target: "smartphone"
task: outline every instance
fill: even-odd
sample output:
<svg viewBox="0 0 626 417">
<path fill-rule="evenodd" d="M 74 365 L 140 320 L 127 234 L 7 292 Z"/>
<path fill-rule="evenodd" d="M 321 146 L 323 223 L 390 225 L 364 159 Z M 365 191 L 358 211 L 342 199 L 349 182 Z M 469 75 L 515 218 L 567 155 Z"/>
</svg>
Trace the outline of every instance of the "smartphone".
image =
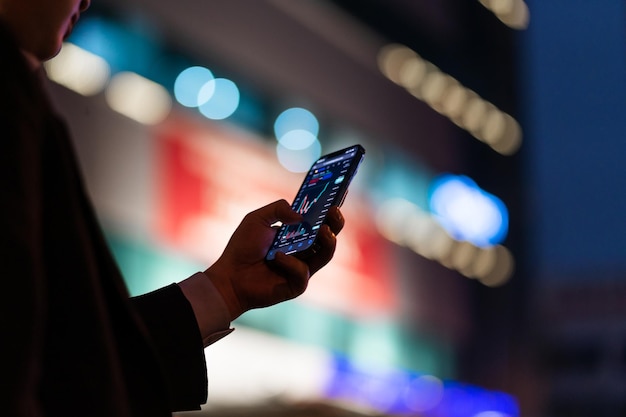
<svg viewBox="0 0 626 417">
<path fill-rule="evenodd" d="M 349 185 L 356 174 L 365 154 L 365 149 L 360 145 L 355 145 L 320 157 L 312 166 L 306 175 L 302 184 L 292 204 L 292 209 L 303 215 L 304 219 L 300 224 L 281 225 L 266 256 L 266 260 L 272 260 L 278 251 L 304 259 L 314 253 L 317 247 L 315 242 L 319 229 L 323 224 L 330 207 L 334 205 L 341 206 L 347 193 Z"/>
</svg>

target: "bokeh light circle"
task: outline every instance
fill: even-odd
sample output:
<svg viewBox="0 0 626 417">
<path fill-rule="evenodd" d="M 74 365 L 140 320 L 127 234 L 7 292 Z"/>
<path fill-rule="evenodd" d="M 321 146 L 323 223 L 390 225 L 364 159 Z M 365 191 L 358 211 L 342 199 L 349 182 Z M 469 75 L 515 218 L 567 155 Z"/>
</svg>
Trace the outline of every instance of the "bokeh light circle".
<svg viewBox="0 0 626 417">
<path fill-rule="evenodd" d="M 194 66 L 186 69 L 181 72 L 176 79 L 174 85 L 174 95 L 177 101 L 182 105 L 188 107 L 198 107 L 199 103 L 198 101 L 200 89 L 215 78 L 209 69 L 199 66 Z"/>
<path fill-rule="evenodd" d="M 203 89 L 215 90 L 207 101 L 199 106 L 200 113 L 211 120 L 222 120 L 232 115 L 238 108 L 240 100 L 240 93 L 238 88 L 233 81 L 223 78 L 218 78 L 209 82 L 207 86 L 203 86 Z"/>
<path fill-rule="evenodd" d="M 304 130 L 310 132 L 313 136 L 317 137 L 319 130 L 319 123 L 316 117 L 309 111 L 303 108 L 295 107 L 284 111 L 275 119 L 274 128 L 276 138 L 280 141 L 283 136 L 293 130 Z"/>
<path fill-rule="evenodd" d="M 317 137 L 310 132 L 305 130 L 300 129 L 296 129 L 288 132 L 281 137 L 279 141 L 281 145 L 288 149 L 296 151 L 303 150 L 311 146 L 317 141 Z"/>
<path fill-rule="evenodd" d="M 321 155 L 321 145 L 319 141 L 315 140 L 312 145 L 304 149 L 296 150 L 287 148 L 280 143 L 277 144 L 276 151 L 278 159 L 281 165 L 291 172 L 297 173 L 306 172 L 311 166 Z"/>
</svg>

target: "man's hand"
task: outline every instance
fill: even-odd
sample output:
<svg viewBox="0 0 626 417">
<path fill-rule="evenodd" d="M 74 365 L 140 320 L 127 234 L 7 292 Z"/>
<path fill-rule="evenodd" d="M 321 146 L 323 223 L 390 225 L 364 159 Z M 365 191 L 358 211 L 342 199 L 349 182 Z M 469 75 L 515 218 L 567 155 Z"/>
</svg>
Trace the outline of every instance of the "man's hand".
<svg viewBox="0 0 626 417">
<path fill-rule="evenodd" d="M 334 254 L 336 243 L 336 236 L 344 226 L 344 220 L 338 207 L 331 207 L 325 223 L 320 229 L 318 236 L 319 250 L 305 261 L 279 252 L 274 260 L 269 262 L 264 259 L 276 233 L 276 229 L 271 226 L 279 221 L 286 224 L 295 224 L 302 221 L 302 217 L 291 209 L 286 200 L 279 200 L 246 215 L 233 234 L 222 255 L 205 273 L 221 294 L 227 304 L 232 320 L 251 309 L 273 305 L 296 297 L 303 293 L 307 287 L 309 278 L 330 261 Z"/>
</svg>

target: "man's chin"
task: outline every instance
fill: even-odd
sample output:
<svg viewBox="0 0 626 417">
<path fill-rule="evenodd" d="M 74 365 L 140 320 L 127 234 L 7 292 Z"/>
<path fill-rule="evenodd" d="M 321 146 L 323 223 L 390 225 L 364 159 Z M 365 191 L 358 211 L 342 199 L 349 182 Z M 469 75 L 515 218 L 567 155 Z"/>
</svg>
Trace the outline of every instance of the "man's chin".
<svg viewBox="0 0 626 417">
<path fill-rule="evenodd" d="M 47 48 L 41 50 L 37 55 L 37 58 L 41 61 L 39 62 L 44 62 L 49 60 L 53 58 L 57 55 L 58 55 L 62 48 L 62 41 L 60 41 L 55 44 L 51 45 Z"/>
</svg>

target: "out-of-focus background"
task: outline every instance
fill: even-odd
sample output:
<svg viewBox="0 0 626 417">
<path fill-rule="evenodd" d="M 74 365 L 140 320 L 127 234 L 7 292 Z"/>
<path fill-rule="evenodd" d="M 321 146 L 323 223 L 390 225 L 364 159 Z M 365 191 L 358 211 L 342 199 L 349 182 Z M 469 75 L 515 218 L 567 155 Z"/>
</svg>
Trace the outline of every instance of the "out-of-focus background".
<svg viewBox="0 0 626 417">
<path fill-rule="evenodd" d="M 95 0 L 58 56 L 47 64 L 52 97 L 69 123 L 90 194 L 133 295 L 185 278 L 214 261 L 244 214 L 279 198 L 292 200 L 308 166 L 317 156 L 360 142 L 368 153 L 343 209 L 347 221 L 334 261 L 314 278 L 303 298 L 246 314 L 235 322 L 236 332 L 208 348 L 209 402 L 202 410 L 179 416 L 416 416 L 433 417 L 624 416 L 626 405 L 626 212 L 624 156 L 626 152 L 626 6 L 620 0 L 124 0 Z"/>
</svg>

